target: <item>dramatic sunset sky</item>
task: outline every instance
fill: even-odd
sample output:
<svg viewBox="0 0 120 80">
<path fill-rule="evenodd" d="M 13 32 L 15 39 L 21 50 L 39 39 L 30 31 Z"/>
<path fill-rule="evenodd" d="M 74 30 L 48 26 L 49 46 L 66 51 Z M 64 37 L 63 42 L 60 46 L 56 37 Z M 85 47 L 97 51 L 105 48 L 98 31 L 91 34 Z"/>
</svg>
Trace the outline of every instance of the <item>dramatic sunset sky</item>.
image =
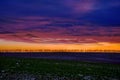
<svg viewBox="0 0 120 80">
<path fill-rule="evenodd" d="M 16 49 L 25 50 L 42 50 L 46 49 L 55 50 L 87 50 L 112 50 L 116 52 L 120 52 L 120 0 L 0 0 L 0 51 L 3 50 L 11 50 L 15 51 Z"/>
</svg>

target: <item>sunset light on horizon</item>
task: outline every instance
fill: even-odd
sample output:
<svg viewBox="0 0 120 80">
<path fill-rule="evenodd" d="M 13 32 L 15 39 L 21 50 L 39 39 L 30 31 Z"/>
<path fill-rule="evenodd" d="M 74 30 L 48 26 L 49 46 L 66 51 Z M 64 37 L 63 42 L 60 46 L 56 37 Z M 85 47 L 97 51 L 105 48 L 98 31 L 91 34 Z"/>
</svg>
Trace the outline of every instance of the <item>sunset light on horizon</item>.
<svg viewBox="0 0 120 80">
<path fill-rule="evenodd" d="M 112 52 L 119 53 L 120 49 L 119 45 L 120 47 L 120 44 L 118 43 L 109 43 L 105 42 L 93 43 L 89 43 L 73 44 L 64 44 L 60 43 L 50 44 L 46 44 L 40 43 L 42 44 L 38 43 L 32 43 L 20 42 L 10 41 L 0 40 L 0 41 L 2 44 L 0 46 L 0 52 L 40 52 L 38 51 L 45 52 Z"/>
</svg>

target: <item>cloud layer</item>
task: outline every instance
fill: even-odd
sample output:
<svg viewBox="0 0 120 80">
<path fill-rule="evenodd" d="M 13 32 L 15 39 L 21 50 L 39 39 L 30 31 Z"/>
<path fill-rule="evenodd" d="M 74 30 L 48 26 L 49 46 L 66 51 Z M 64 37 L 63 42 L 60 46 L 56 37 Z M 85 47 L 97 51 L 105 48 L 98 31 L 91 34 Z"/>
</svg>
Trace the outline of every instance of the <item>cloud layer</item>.
<svg viewBox="0 0 120 80">
<path fill-rule="evenodd" d="M 105 42 L 119 42 L 120 38 L 119 37 L 120 35 L 119 30 L 120 32 L 120 27 L 118 26 L 113 26 L 115 27 L 109 26 L 109 30 L 107 26 L 102 26 L 91 24 L 90 23 L 78 20 L 74 19 L 76 20 L 71 19 L 59 18 L 41 17 L 22 17 L 20 18 L 12 18 L 0 19 L 1 26 L 0 27 L 0 38 L 2 39 L 18 41 L 28 42 L 39 43 L 77 43 L 75 44 L 84 43 L 88 43 Z"/>
<path fill-rule="evenodd" d="M 120 37 L 119 39 L 120 33 L 120 15 L 119 17 L 120 11 L 120 1 L 118 0 L 52 0 L 54 1 L 48 0 L 11 0 L 13 1 L 7 0 L 1 0 L 0 3 L 0 39 L 4 39 L 9 40 L 26 42 L 41 43 L 76 43 L 74 44 L 82 43 L 86 43 L 107 42 L 120 42 Z"/>
</svg>

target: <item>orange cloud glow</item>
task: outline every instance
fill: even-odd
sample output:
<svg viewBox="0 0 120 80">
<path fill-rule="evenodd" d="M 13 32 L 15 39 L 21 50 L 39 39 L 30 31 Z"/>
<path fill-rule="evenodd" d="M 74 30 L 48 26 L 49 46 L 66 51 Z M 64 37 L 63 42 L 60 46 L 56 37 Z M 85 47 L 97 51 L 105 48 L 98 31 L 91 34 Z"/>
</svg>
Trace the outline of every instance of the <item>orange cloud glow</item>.
<svg viewBox="0 0 120 80">
<path fill-rule="evenodd" d="M 10 41 L 4 40 L 0 40 L 0 51 L 19 51 L 17 50 L 26 51 L 39 51 L 41 50 L 45 52 L 46 51 L 58 51 L 62 50 L 60 51 L 66 51 L 64 50 L 69 51 L 84 52 L 84 51 L 87 52 L 93 51 L 100 52 L 106 51 L 107 52 L 120 52 L 120 43 L 114 43 L 104 42 L 90 43 L 86 43 L 72 44 L 56 43 L 52 44 L 54 43 L 50 44 L 49 42 L 49 44 L 41 43 L 32 43 L 20 42 Z"/>
</svg>

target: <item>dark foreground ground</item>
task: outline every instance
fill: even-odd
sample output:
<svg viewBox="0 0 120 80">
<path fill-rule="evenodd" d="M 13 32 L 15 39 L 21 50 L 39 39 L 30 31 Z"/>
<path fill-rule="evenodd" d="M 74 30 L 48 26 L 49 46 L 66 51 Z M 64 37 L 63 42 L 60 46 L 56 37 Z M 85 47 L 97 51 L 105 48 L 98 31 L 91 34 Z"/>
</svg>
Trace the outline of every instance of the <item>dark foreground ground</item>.
<svg viewBox="0 0 120 80">
<path fill-rule="evenodd" d="M 91 53 L 93 52 L 89 53 L 91 52 L 87 53 L 79 53 L 75 52 L 77 53 L 73 52 L 75 53 L 71 52 L 26 52 L 22 53 L 0 53 L 0 56 L 4 56 L 15 57 L 30 58 L 35 58 L 44 59 L 48 59 L 63 60 L 71 60 L 80 61 L 95 62 L 109 63 L 113 63 L 120 64 L 120 53 Z"/>
<path fill-rule="evenodd" d="M 120 54 L 98 53 L 0 53 L 0 80 L 120 80 Z"/>
</svg>

